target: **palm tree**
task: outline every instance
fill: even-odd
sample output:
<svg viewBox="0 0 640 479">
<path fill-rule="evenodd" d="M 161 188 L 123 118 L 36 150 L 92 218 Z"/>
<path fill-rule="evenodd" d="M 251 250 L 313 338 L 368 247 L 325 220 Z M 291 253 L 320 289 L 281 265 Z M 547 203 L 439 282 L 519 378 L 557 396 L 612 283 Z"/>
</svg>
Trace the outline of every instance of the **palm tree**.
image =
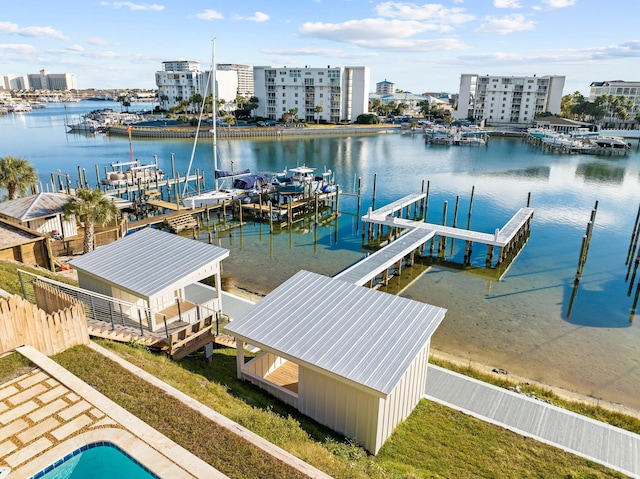
<svg viewBox="0 0 640 479">
<path fill-rule="evenodd" d="M 319 123 L 319 119 L 320 113 L 324 112 L 323 111 L 323 107 L 320 105 L 316 105 L 314 109 L 315 112 L 317 116 L 316 119 L 317 124 Z"/>
<path fill-rule="evenodd" d="M 63 206 L 63 212 L 65 219 L 74 216 L 84 225 L 83 252 L 87 253 L 94 250 L 94 227 L 96 222 L 104 226 L 116 217 L 118 211 L 117 206 L 98 189 L 79 189 Z"/>
<path fill-rule="evenodd" d="M 296 108 L 292 108 L 288 110 L 288 112 L 293 118 L 295 123 L 297 121 L 298 109 Z"/>
<path fill-rule="evenodd" d="M 38 178 L 36 170 L 27 160 L 9 155 L 0 159 L 0 186 L 6 188 L 8 192 L 6 199 L 12 200 L 21 196 L 25 196 L 29 187 L 34 189 Z"/>
</svg>

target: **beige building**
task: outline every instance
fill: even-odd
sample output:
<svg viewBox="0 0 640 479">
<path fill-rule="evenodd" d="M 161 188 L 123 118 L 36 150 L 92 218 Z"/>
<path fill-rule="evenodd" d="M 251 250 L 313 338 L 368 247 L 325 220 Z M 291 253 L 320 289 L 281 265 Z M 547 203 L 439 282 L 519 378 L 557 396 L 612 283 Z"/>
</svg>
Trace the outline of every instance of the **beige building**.
<svg viewBox="0 0 640 479">
<path fill-rule="evenodd" d="M 339 67 L 313 68 L 308 66 L 295 68 L 262 66 L 255 66 L 254 71 L 254 79 L 255 95 L 259 101 L 256 116 L 279 120 L 292 109 L 297 109 L 297 118 L 311 122 L 315 121 L 326 122 L 355 121 L 360 114 L 368 112 L 369 72 L 368 67 Z M 322 112 L 316 112 L 316 107 L 322 107 Z"/>
<path fill-rule="evenodd" d="M 510 126 L 523 127 L 532 125 L 536 114 L 547 112 L 559 114 L 565 79 L 565 76 L 481 76 L 477 74 L 462 74 L 461 76 L 457 110 L 453 111 L 452 116 L 457 120 L 468 119 L 477 122 L 484 122 L 488 125 L 497 126 Z"/>
</svg>

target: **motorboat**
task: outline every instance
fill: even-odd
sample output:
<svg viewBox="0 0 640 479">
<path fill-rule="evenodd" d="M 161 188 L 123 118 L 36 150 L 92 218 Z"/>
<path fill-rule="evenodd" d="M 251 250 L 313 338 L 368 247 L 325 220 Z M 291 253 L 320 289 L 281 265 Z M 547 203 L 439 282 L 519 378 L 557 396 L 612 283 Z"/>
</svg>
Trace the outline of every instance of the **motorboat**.
<svg viewBox="0 0 640 479">
<path fill-rule="evenodd" d="M 140 165 L 137 160 L 132 162 L 119 162 L 111 163 L 112 170 L 106 173 L 105 178 L 101 179 L 101 184 L 107 186 L 115 187 L 132 186 L 140 183 L 144 184 L 156 181 L 160 181 L 164 179 L 165 175 L 163 171 L 154 163 L 144 165 Z"/>
</svg>

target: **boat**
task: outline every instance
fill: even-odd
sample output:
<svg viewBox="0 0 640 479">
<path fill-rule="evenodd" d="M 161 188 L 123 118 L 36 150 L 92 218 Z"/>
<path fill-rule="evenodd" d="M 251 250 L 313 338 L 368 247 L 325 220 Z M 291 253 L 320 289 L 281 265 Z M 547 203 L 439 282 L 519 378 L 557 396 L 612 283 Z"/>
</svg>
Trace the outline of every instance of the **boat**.
<svg viewBox="0 0 640 479">
<path fill-rule="evenodd" d="M 87 132 L 96 133 L 100 131 L 104 131 L 105 127 L 104 125 L 97 121 L 89 118 L 83 118 L 83 119 L 75 123 L 68 124 L 66 125 L 70 132 Z"/>
<path fill-rule="evenodd" d="M 334 182 L 331 170 L 325 172 L 320 176 L 316 176 L 315 172 L 315 168 L 304 165 L 290 169 L 291 176 L 280 177 L 274 180 L 278 194 L 287 197 L 294 197 L 312 194 L 316 192 L 326 193 L 336 191 L 337 187 Z"/>
<path fill-rule="evenodd" d="M 160 169 L 156 163 L 141 165 L 137 160 L 132 162 L 119 162 L 111 163 L 112 170 L 106 173 L 105 178 L 101 179 L 100 183 L 105 186 L 115 187 L 132 186 L 140 183 L 145 184 L 163 180 L 165 176 L 164 172 Z"/>
<path fill-rule="evenodd" d="M 275 192 L 275 188 L 270 177 L 265 174 L 251 174 L 249 169 L 237 171 L 218 170 L 217 137 L 217 127 L 219 123 L 216 117 L 217 112 L 214 107 L 212 117 L 212 142 L 215 185 L 213 190 L 188 194 L 186 182 L 182 197 L 182 205 L 192 209 L 198 207 L 215 205 L 226 202 L 239 200 L 245 203 L 258 201 L 261 195 L 268 195 Z M 201 117 L 196 130 L 191 158 L 188 169 L 190 171 L 194 155 L 202 117 Z M 215 51 L 212 55 L 212 84 L 216 85 Z M 215 42 L 213 49 L 215 50 Z"/>
<path fill-rule="evenodd" d="M 630 149 L 630 144 L 626 142 L 623 138 L 619 137 L 612 137 L 602 136 L 593 140 L 600 148 L 609 149 L 622 149 L 626 150 Z"/>
</svg>

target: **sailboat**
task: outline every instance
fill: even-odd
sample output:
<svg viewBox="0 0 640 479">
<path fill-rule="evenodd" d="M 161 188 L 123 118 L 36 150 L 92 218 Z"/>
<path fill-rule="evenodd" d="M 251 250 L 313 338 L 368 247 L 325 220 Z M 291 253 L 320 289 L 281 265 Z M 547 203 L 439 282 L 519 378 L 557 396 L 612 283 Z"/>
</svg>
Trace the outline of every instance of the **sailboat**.
<svg viewBox="0 0 640 479">
<path fill-rule="evenodd" d="M 249 170 L 237 171 L 226 171 L 218 169 L 217 142 L 217 105 L 216 77 L 215 48 L 215 39 L 213 39 L 212 67 L 209 79 L 213 96 L 212 121 L 213 159 L 215 178 L 215 188 L 211 191 L 189 195 L 186 194 L 186 183 L 182 201 L 184 207 L 191 208 L 214 205 L 228 201 L 239 200 L 244 202 L 251 201 L 261 193 L 268 193 L 274 191 L 275 187 L 271 183 L 269 176 L 256 174 L 252 175 Z M 202 114 L 201 112 L 196 131 L 189 169 L 190 170 L 198 137 Z M 229 187 L 221 187 L 221 184 L 232 182 Z"/>
</svg>

